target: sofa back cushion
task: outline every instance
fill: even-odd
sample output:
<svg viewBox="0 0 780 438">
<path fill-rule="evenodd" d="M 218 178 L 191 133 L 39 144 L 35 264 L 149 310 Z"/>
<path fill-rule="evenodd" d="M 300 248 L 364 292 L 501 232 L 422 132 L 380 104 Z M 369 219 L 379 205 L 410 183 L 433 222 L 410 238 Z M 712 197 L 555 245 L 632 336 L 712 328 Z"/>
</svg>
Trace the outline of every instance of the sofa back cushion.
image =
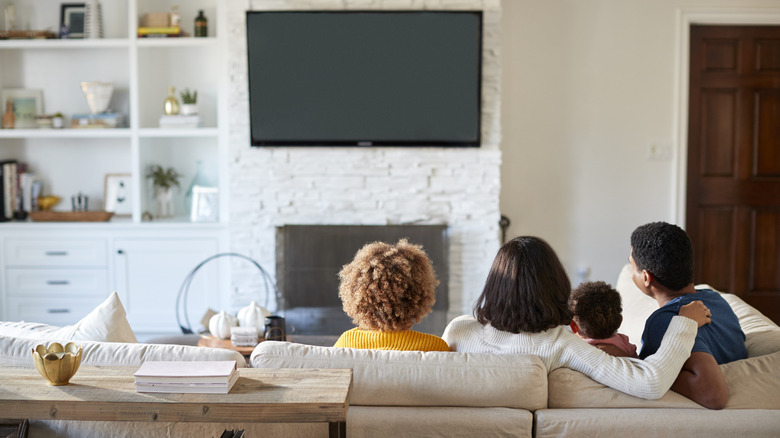
<svg viewBox="0 0 780 438">
<path fill-rule="evenodd" d="M 72 341 L 83 346 L 82 365 L 109 366 L 139 366 L 146 360 L 181 360 L 185 361 L 200 360 L 236 360 L 238 367 L 246 367 L 246 361 L 242 355 L 235 351 L 225 349 L 172 345 L 83 341 Z M 42 344 L 47 346 L 53 342 L 65 343 L 67 340 L 14 337 L 0 335 L 0 366 L 14 366 L 33 367 L 32 351 L 37 345 Z"/>
<path fill-rule="evenodd" d="M 369 406 L 443 406 L 504 407 L 533 410 L 547 406 L 547 370 L 539 358 L 532 355 L 500 355 L 448 352 L 384 351 L 312 346 L 285 342 L 262 342 L 255 349 L 251 357 L 252 366 L 262 368 L 353 368 L 353 389 L 350 404 Z"/>
<path fill-rule="evenodd" d="M 549 408 L 704 408 L 687 398 L 673 391 L 669 391 L 659 400 L 645 400 L 625 394 L 596 382 L 581 373 L 565 368 L 561 368 L 549 373 Z M 725 409 L 780 409 L 780 372 L 780 352 L 754 357 L 725 364 L 720 366 L 728 384 L 730 397 Z"/>
</svg>

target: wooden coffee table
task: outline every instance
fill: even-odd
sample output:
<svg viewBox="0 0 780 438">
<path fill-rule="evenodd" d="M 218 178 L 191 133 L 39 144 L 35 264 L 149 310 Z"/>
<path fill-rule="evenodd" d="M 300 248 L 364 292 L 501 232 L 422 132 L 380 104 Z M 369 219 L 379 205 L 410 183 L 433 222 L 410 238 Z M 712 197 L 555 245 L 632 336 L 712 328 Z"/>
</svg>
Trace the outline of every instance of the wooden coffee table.
<svg viewBox="0 0 780 438">
<path fill-rule="evenodd" d="M 50 386 L 34 368 L 0 368 L 0 411 L 5 418 L 102 421 L 250 423 L 254 422 L 293 423 L 328 422 L 330 437 L 346 437 L 346 419 L 352 384 L 352 369 L 265 369 L 239 368 L 239 378 L 229 394 L 188 394 L 138 393 L 135 388 L 133 375 L 137 367 L 100 367 L 82 366 L 67 386 Z"/>
</svg>

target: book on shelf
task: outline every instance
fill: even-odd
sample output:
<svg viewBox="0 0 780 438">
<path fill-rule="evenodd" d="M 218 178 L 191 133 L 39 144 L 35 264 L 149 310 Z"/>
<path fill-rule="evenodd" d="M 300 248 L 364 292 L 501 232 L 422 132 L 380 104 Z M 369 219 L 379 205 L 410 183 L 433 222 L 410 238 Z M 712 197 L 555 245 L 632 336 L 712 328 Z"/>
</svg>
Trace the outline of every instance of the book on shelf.
<svg viewBox="0 0 780 438">
<path fill-rule="evenodd" d="M 0 162 L 0 221 L 6 221 L 14 219 L 14 214 L 17 210 L 18 182 L 18 162 L 15 160 L 5 160 Z"/>
<path fill-rule="evenodd" d="M 27 171 L 19 174 L 19 186 L 21 193 L 21 209 L 25 212 L 31 212 L 37 210 L 37 198 L 41 195 L 43 182 L 40 177 L 29 171 Z"/>
<path fill-rule="evenodd" d="M 237 366 L 235 361 L 145 361 L 134 375 L 137 392 L 201 393 L 228 393 L 238 378 Z"/>
<path fill-rule="evenodd" d="M 179 26 L 168 26 L 166 27 L 139 27 L 137 33 L 139 37 L 177 37 L 183 35 Z"/>
<path fill-rule="evenodd" d="M 197 128 L 203 126 L 199 115 L 161 115 L 159 122 L 161 128 Z"/>
<path fill-rule="evenodd" d="M 71 117 L 71 128 L 85 129 L 90 128 L 114 128 L 121 127 L 123 120 L 122 115 L 117 113 L 100 113 L 98 114 L 73 114 Z"/>
</svg>

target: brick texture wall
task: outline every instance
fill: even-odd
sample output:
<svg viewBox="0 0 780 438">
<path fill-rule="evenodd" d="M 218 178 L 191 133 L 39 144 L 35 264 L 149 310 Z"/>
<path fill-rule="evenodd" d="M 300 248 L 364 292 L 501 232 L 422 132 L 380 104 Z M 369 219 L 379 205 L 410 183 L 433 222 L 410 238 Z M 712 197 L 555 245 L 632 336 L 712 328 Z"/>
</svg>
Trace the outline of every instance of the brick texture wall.
<svg viewBox="0 0 780 438">
<path fill-rule="evenodd" d="M 492 260 L 499 246 L 500 134 L 500 0 L 228 0 L 229 126 L 230 250 L 251 256 L 273 275 L 275 271 L 275 227 L 287 224 L 447 224 L 450 228 L 450 317 L 469 312 L 481 290 Z M 317 148 L 250 148 L 246 44 L 245 11 L 269 9 L 458 9 L 483 10 L 482 143 L 480 148 Z M 233 266 L 231 306 L 238 309 L 264 289 L 255 268 L 236 262 Z"/>
</svg>

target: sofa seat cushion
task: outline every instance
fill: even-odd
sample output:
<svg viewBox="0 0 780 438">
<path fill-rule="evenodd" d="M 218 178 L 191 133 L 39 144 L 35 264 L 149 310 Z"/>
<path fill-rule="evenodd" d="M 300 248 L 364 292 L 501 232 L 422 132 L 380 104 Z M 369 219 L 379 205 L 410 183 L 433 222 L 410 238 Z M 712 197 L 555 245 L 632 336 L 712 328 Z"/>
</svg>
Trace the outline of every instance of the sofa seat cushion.
<svg viewBox="0 0 780 438">
<path fill-rule="evenodd" d="M 45 324 L 26 322 L 0 322 L 0 335 L 10 336 L 31 337 L 61 342 L 72 341 L 87 341 L 136 343 L 137 340 L 126 318 L 126 312 L 116 292 L 113 292 L 104 302 L 99 305 L 77 323 L 63 327 L 58 327 Z"/>
<path fill-rule="evenodd" d="M 729 438 L 740 436 L 755 438 L 768 437 L 776 438 L 780 425 L 780 416 L 777 411 L 767 410 L 726 410 L 718 411 L 698 409 L 684 409 L 671 408 L 667 409 L 545 409 L 536 411 L 534 418 L 535 424 L 535 438 L 578 437 L 593 437 L 597 436 L 616 437 L 639 436 L 643 438 L 691 437 L 714 438 Z"/>
<path fill-rule="evenodd" d="M 700 405 L 670 390 L 659 400 L 646 400 L 628 395 L 598 383 L 581 373 L 569 369 L 561 368 L 549 373 L 549 399 L 548 404 L 550 408 L 678 408 L 704 409 Z M 780 352 L 746 359 L 720 366 L 729 387 L 730 397 L 725 409 L 780 409 L 780 366 Z"/>
<path fill-rule="evenodd" d="M 353 390 L 350 404 L 372 406 L 445 406 L 506 407 L 533 410 L 545 407 L 547 403 L 547 370 L 539 358 L 532 355 L 500 355 L 446 352 L 384 351 L 312 346 L 283 342 L 261 342 L 251 355 L 251 366 L 265 368 L 353 368 Z"/>
<path fill-rule="evenodd" d="M 73 341 L 83 346 L 82 365 L 119 366 L 139 366 L 146 360 L 181 360 L 185 361 L 202 360 L 235 360 L 238 367 L 246 367 L 246 362 L 243 356 L 238 352 L 225 349 L 172 345 L 81 341 Z M 33 338 L 11 337 L 0 335 L 0 366 L 14 366 L 33 367 L 32 350 L 39 344 L 48 345 L 55 340 Z"/>
<path fill-rule="evenodd" d="M 533 414 L 526 410 L 495 407 L 491 408 L 477 407 L 406 407 L 376 406 L 350 406 L 348 414 L 347 429 L 349 438 L 362 437 L 368 438 L 437 437 L 457 438 L 486 437 L 533 437 Z"/>
</svg>

